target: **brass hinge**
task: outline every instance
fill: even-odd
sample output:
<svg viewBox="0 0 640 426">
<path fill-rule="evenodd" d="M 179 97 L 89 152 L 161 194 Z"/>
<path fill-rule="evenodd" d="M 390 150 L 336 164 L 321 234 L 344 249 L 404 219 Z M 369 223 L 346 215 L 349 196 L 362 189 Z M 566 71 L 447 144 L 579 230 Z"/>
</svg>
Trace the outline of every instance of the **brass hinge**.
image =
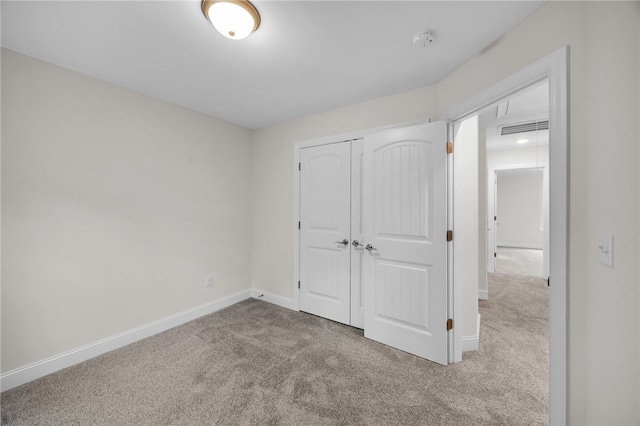
<svg viewBox="0 0 640 426">
<path fill-rule="evenodd" d="M 451 242 L 453 239 L 453 232 L 452 230 L 448 230 L 446 236 L 447 242 Z"/>
<path fill-rule="evenodd" d="M 452 154 L 453 152 L 453 144 L 451 142 L 447 142 L 446 146 L 446 150 L 447 154 Z"/>
<path fill-rule="evenodd" d="M 453 321 L 452 319 L 448 319 L 446 325 L 446 327 L 447 331 L 452 330 L 453 326 Z"/>
</svg>

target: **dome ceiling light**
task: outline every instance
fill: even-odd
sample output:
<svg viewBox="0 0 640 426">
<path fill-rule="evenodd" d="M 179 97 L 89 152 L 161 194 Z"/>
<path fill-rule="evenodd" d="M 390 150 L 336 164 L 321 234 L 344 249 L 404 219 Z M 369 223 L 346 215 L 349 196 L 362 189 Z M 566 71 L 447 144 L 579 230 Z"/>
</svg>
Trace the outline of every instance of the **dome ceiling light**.
<svg viewBox="0 0 640 426">
<path fill-rule="evenodd" d="M 204 15 L 222 35 L 228 38 L 236 40 L 244 39 L 257 30 L 260 24 L 260 16 L 256 8 L 248 0 L 203 0 L 201 6 Z"/>
</svg>

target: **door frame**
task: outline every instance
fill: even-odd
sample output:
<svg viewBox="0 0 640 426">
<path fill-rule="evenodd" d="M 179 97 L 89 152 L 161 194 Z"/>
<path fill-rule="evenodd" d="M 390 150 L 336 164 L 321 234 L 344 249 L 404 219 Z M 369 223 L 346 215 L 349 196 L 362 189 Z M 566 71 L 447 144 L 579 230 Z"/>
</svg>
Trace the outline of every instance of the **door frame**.
<svg viewBox="0 0 640 426">
<path fill-rule="evenodd" d="M 548 175 L 548 166 L 543 165 L 539 165 L 535 163 L 519 163 L 517 164 L 506 164 L 494 167 L 488 169 L 488 183 L 491 178 L 495 179 L 494 189 L 487 192 L 488 200 L 489 204 L 494 203 L 494 206 L 497 206 L 497 177 L 499 172 L 521 170 L 538 170 L 542 172 L 543 176 L 543 186 L 546 185 L 547 193 L 550 189 Z M 547 212 L 543 210 L 543 216 L 542 220 L 543 226 L 543 240 L 542 244 L 543 256 L 543 277 L 549 277 L 549 206 L 547 202 L 546 208 Z M 498 244 L 497 235 L 497 230 L 494 223 L 494 231 L 496 235 L 494 243 L 497 249 Z M 496 207 L 493 207 L 494 215 Z M 487 269 L 489 269 L 488 261 L 487 263 Z"/>
<path fill-rule="evenodd" d="M 297 225 L 300 220 L 300 173 L 299 169 L 301 150 L 310 147 L 352 141 L 362 139 L 367 136 L 381 131 L 430 123 L 431 119 L 426 120 L 417 120 L 399 123 L 351 132 L 305 140 L 296 142 L 293 147 L 293 221 L 292 225 L 293 231 L 293 309 L 300 312 L 300 291 L 298 287 L 300 280 L 300 233 Z M 452 318 L 454 323 L 460 323 L 459 311 L 454 311 L 450 308 L 453 303 L 454 292 L 452 287 L 453 283 L 450 277 L 451 267 L 451 244 L 447 244 L 447 289 L 449 318 Z M 462 335 L 454 327 L 453 332 L 447 336 L 447 348 L 449 362 L 452 362 L 451 347 L 459 348 L 462 344 Z M 447 214 L 451 214 L 453 187 L 451 183 L 452 173 L 452 160 L 450 155 L 447 155 L 447 197 L 448 201 Z"/>
<path fill-rule="evenodd" d="M 569 78 L 568 73 L 569 47 L 565 46 L 477 94 L 444 113 L 439 119 L 455 122 L 472 115 L 489 106 L 496 104 L 505 98 L 548 77 L 549 83 L 550 106 L 549 113 L 550 126 L 549 133 L 549 159 L 550 253 L 554 253 L 550 260 L 550 274 L 552 281 L 550 288 L 549 315 L 550 328 L 549 341 L 550 348 L 549 413 L 550 424 L 566 424 L 568 420 L 567 394 L 568 386 L 568 361 L 569 345 L 568 332 L 569 272 L 568 268 L 569 250 L 568 226 L 569 164 L 569 129 L 568 125 L 569 109 Z M 461 286 L 456 283 L 453 276 L 454 316 L 458 309 Z"/>
<path fill-rule="evenodd" d="M 293 281 L 292 283 L 294 299 L 293 310 L 300 311 L 300 292 L 298 286 L 300 278 L 300 271 L 299 267 L 300 257 L 300 238 L 298 226 L 300 219 L 300 181 L 299 166 L 301 158 L 301 149 L 310 147 L 344 142 L 348 142 L 361 139 L 368 135 L 378 132 L 391 129 L 427 123 L 431 121 L 430 119 L 405 122 L 339 134 L 310 139 L 294 143 L 293 150 L 293 180 L 294 184 L 293 193 L 293 215 L 294 219 L 292 224 L 293 234 L 293 246 L 294 250 L 293 257 Z"/>
</svg>

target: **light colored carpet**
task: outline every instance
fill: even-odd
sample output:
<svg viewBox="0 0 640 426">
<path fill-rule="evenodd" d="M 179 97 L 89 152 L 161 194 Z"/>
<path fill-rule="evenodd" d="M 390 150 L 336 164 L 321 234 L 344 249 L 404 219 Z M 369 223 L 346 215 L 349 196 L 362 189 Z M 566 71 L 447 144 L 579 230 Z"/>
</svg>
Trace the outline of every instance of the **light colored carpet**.
<svg viewBox="0 0 640 426">
<path fill-rule="evenodd" d="M 507 274 L 533 276 L 543 277 L 543 250 L 504 247 L 497 247 L 496 272 Z"/>
<path fill-rule="evenodd" d="M 257 300 L 247 300 L 224 310 L 5 392 L 1 396 L 2 425 L 316 425 L 324 424 L 365 425 L 544 425 L 548 417 L 548 290 L 543 279 L 491 274 L 491 300 L 480 302 L 482 321 L 480 351 L 465 353 L 463 363 L 444 367 L 365 339 L 359 330 L 307 314 L 291 311 Z"/>
</svg>

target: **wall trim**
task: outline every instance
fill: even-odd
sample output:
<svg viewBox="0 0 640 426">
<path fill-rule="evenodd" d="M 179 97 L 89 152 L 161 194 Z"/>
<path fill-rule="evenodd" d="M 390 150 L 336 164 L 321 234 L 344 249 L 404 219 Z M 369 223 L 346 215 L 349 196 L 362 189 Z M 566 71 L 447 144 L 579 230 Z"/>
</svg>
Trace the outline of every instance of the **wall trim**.
<svg viewBox="0 0 640 426">
<path fill-rule="evenodd" d="M 299 310 L 297 304 L 295 300 L 290 298 L 285 298 L 268 292 L 253 288 L 251 291 L 251 297 L 259 300 L 263 300 L 270 303 L 292 310 L 297 311 Z"/>
<path fill-rule="evenodd" d="M 47 375 L 135 342 L 215 312 L 251 297 L 251 290 L 246 290 L 241 292 L 204 304 L 141 326 L 59 354 L 44 359 L 7 372 L 0 375 L 0 391 L 5 391 Z"/>
<path fill-rule="evenodd" d="M 480 328 L 481 316 L 482 315 L 478 314 L 477 321 L 476 334 L 472 336 L 462 336 L 462 352 L 471 351 L 475 351 L 479 350 L 480 332 Z"/>
<path fill-rule="evenodd" d="M 518 243 L 502 242 L 498 242 L 497 245 L 498 247 L 513 248 L 532 249 L 539 250 L 543 250 L 543 246 L 534 244 Z"/>
<path fill-rule="evenodd" d="M 489 295 L 488 290 L 479 290 L 478 293 L 478 299 L 481 300 L 489 300 Z"/>
</svg>

